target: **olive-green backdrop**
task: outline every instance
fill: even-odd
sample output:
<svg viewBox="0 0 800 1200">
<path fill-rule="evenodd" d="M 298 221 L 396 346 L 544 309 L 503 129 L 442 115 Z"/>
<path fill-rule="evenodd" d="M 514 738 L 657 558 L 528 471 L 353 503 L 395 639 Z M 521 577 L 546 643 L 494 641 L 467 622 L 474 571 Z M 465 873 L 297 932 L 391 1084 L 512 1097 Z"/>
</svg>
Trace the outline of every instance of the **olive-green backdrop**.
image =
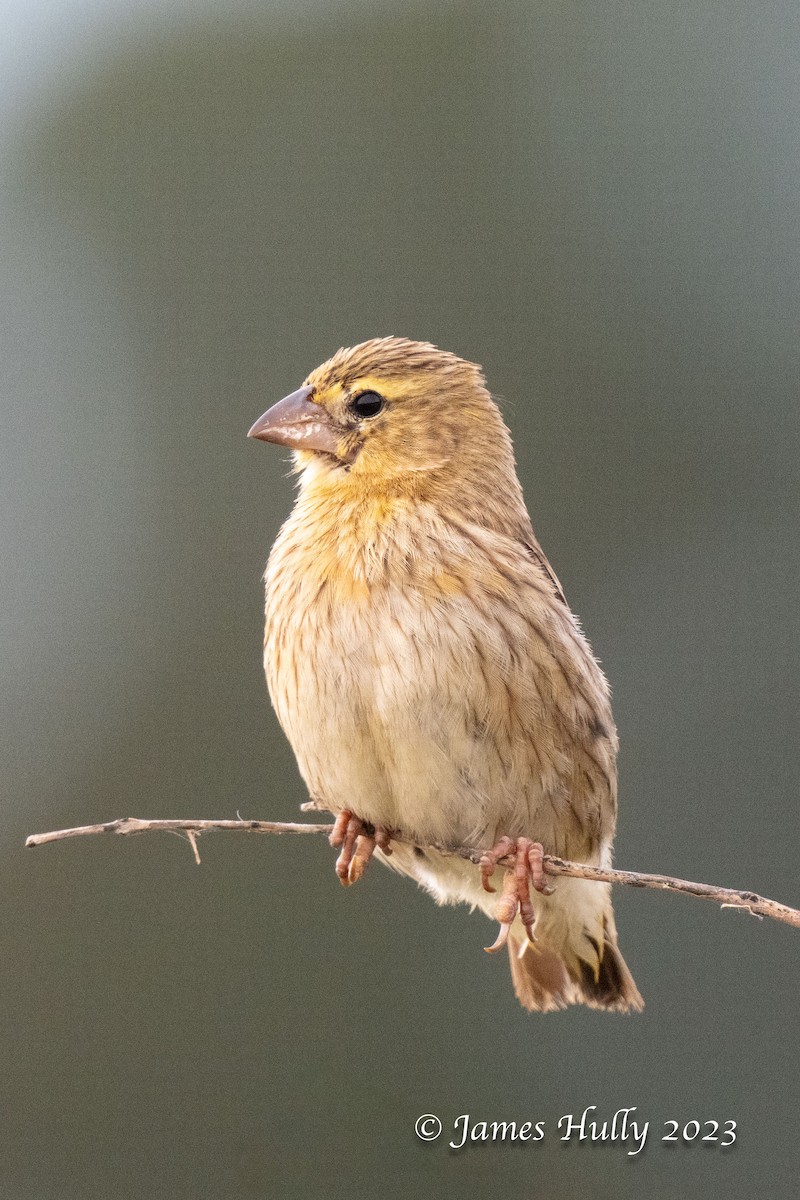
<svg viewBox="0 0 800 1200">
<path fill-rule="evenodd" d="M 261 668 L 261 570 L 293 492 L 281 454 L 244 438 L 251 421 L 338 346 L 389 332 L 429 340 L 483 363 L 511 427 L 533 523 L 612 680 L 622 744 L 618 864 L 742 887 L 798 904 L 798 591 L 798 320 L 800 316 L 800 9 L 790 0 L 541 0 L 535 3 L 135 3 L 15 1 L 4 6 L 0 249 L 2 321 L 2 978 L 0 1194 L 9 1200 L 487 1197 L 600 1200 L 795 1195 L 798 1158 L 798 930 L 674 896 L 617 889 L 621 942 L 648 1004 L 635 1019 L 579 1011 L 532 1017 L 515 1006 L 505 965 L 482 954 L 490 926 L 464 910 L 441 910 L 409 883 L 377 867 L 350 893 L 339 888 L 324 841 L 216 835 L 201 842 L 202 867 L 177 837 L 85 840 L 24 852 L 26 833 L 127 815 L 292 818 L 306 796 L 267 699 Z M 417 1115 L 546 1121 L 542 1145 L 478 1146 L 457 1154 L 414 1137 Z M 594 1104 L 601 1118 L 630 1105 L 652 1124 L 646 1150 L 559 1143 L 556 1119 Z M 665 1120 L 737 1120 L 736 1147 L 659 1143 Z"/>
</svg>

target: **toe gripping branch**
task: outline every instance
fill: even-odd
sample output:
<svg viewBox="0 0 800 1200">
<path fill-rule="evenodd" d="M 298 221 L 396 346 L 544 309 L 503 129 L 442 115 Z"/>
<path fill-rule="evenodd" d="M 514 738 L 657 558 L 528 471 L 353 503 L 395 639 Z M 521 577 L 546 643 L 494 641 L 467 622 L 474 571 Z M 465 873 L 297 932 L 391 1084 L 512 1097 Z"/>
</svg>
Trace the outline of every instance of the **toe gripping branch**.
<svg viewBox="0 0 800 1200">
<path fill-rule="evenodd" d="M 543 844 L 524 837 L 515 840 L 509 837 L 503 837 L 480 857 L 480 864 L 483 888 L 488 892 L 496 892 L 490 880 L 500 860 L 514 854 L 514 864 L 506 868 L 500 897 L 497 907 L 497 917 L 501 925 L 494 945 L 485 948 L 488 953 L 497 952 L 506 944 L 512 924 L 518 913 L 530 942 L 536 941 L 534 930 L 535 915 L 530 896 L 530 886 L 543 895 L 550 895 L 554 890 L 546 881 L 543 863 Z"/>
<path fill-rule="evenodd" d="M 493 847 L 482 854 L 479 862 L 483 889 L 493 894 L 496 890 L 489 881 L 500 860 L 514 856 L 514 863 L 506 868 L 497 912 L 500 928 L 495 943 L 485 949 L 490 953 L 498 951 L 506 944 L 512 924 L 518 914 L 530 941 L 535 942 L 535 914 L 530 896 L 530 886 L 545 896 L 554 890 L 546 881 L 543 864 L 543 848 L 541 843 L 525 838 L 502 837 Z M 340 849 L 335 870 L 343 886 L 349 886 L 361 879 L 377 847 L 390 856 L 392 831 L 383 826 L 373 825 L 345 810 L 337 814 L 329 840 L 331 845 Z"/>
<path fill-rule="evenodd" d="M 337 814 L 329 840 L 331 845 L 341 849 L 336 864 L 336 872 L 343 886 L 349 886 L 362 878 L 377 846 L 386 854 L 390 855 L 391 832 L 383 826 L 375 826 L 355 816 L 348 809 Z"/>
</svg>

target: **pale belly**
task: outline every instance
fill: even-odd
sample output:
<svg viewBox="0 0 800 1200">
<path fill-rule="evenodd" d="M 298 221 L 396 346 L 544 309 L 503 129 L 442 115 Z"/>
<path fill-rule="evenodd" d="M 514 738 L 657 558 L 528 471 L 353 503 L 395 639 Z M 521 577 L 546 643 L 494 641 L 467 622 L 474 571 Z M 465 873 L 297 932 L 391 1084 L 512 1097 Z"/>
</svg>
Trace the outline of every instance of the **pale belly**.
<svg viewBox="0 0 800 1200">
<path fill-rule="evenodd" d="M 552 740 L 552 715 L 542 711 L 541 696 L 533 681 L 515 677 L 514 711 L 508 705 L 509 681 L 499 660 L 490 671 L 475 649 L 475 632 L 462 605 L 435 608 L 418 604 L 413 594 L 370 607 L 366 623 L 364 610 L 354 605 L 318 614 L 312 608 L 272 623 L 265 649 L 265 665 L 273 702 L 313 800 L 332 811 L 348 809 L 367 821 L 398 829 L 422 846 L 438 843 L 489 847 L 502 835 L 535 837 L 557 854 L 586 843 L 569 798 L 570 756 Z M 475 871 L 465 863 L 453 862 L 443 868 L 456 892 L 469 881 L 469 903 L 481 901 L 474 893 Z M 409 862 L 400 868 L 419 877 L 427 864 Z"/>
</svg>

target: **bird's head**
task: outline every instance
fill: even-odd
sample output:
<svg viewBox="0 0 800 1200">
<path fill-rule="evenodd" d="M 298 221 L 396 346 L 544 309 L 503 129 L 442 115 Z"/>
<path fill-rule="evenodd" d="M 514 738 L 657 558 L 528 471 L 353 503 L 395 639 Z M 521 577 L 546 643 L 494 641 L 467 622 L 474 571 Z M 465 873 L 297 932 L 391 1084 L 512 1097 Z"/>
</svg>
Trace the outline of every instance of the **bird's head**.
<svg viewBox="0 0 800 1200">
<path fill-rule="evenodd" d="M 251 428 L 249 436 L 294 449 L 300 470 L 316 478 L 334 473 L 361 489 L 422 493 L 457 479 L 487 480 L 487 476 L 510 475 L 516 485 L 510 437 L 478 366 L 428 344 L 395 337 L 374 339 L 338 352 L 309 374 L 302 387 L 269 409 Z"/>
</svg>

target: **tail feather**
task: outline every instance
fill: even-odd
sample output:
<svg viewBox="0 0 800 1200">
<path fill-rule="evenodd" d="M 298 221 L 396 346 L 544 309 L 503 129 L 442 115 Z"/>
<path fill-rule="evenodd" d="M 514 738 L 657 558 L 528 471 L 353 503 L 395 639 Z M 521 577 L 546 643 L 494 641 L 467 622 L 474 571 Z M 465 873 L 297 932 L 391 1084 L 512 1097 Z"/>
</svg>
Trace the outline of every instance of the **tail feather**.
<svg viewBox="0 0 800 1200">
<path fill-rule="evenodd" d="M 583 986 L 582 1001 L 593 1008 L 626 1012 L 643 1010 L 644 1002 L 615 940 L 611 941 L 605 939 L 596 975 L 590 965 L 580 959 L 579 965 Z"/>
<path fill-rule="evenodd" d="M 529 1011 L 547 1012 L 560 1010 L 580 1001 L 576 986 L 570 978 L 562 961 L 557 955 L 547 948 L 533 949 L 527 941 L 521 942 L 514 938 L 509 938 L 508 945 L 512 980 L 515 994 L 521 1005 Z"/>
<path fill-rule="evenodd" d="M 535 944 L 510 938 L 508 942 L 512 977 L 515 993 L 522 1006 L 530 1011 L 555 1011 L 573 1004 L 583 1004 L 596 1009 L 625 1012 L 642 1010 L 644 1002 L 617 945 L 613 923 L 610 929 L 606 924 L 606 933 L 594 964 L 581 957 L 570 956 L 567 961 L 545 944 Z"/>
</svg>

